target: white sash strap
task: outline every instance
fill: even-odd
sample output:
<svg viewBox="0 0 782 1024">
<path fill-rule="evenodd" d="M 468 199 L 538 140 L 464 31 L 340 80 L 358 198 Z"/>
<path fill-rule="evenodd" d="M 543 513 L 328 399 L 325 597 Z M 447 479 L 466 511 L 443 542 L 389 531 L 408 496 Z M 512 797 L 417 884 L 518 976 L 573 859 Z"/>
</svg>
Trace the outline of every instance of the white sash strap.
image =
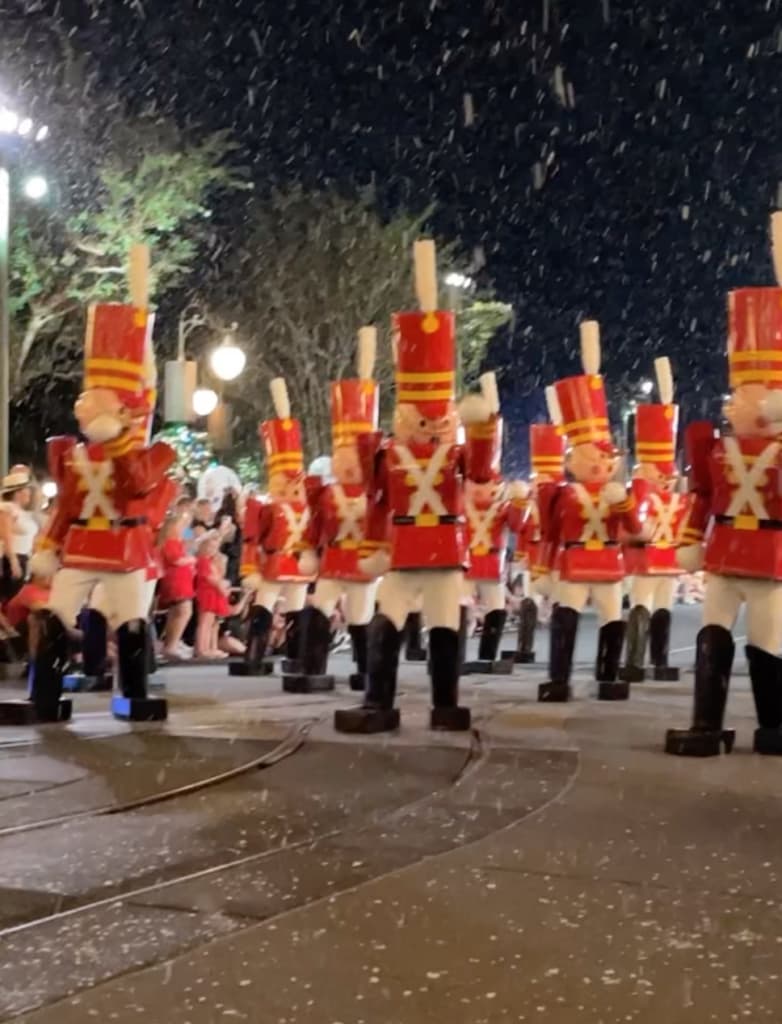
<svg viewBox="0 0 782 1024">
<path fill-rule="evenodd" d="M 438 445 L 424 468 L 420 467 L 409 449 L 403 444 L 396 445 L 402 469 L 413 479 L 414 490 L 410 498 L 408 514 L 414 517 L 419 515 L 427 508 L 432 515 L 443 516 L 447 515 L 448 511 L 440 495 L 435 489 L 435 482 L 442 471 L 449 452 L 449 446 L 445 444 Z"/>
</svg>

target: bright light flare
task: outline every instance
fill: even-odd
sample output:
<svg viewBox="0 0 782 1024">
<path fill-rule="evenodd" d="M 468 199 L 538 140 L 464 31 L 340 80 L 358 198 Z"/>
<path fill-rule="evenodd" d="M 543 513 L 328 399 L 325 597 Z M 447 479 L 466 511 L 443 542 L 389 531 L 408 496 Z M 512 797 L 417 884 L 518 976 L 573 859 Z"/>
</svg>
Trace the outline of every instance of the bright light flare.
<svg viewBox="0 0 782 1024">
<path fill-rule="evenodd" d="M 46 179 L 42 176 L 38 175 L 34 175 L 25 180 L 24 185 L 24 191 L 26 196 L 32 200 L 39 200 L 46 196 L 48 189 L 48 185 Z"/>
<path fill-rule="evenodd" d="M 445 276 L 445 282 L 447 286 L 466 290 L 472 288 L 474 284 L 473 278 L 458 272 L 451 272 Z"/>
<path fill-rule="evenodd" d="M 193 396 L 193 409 L 197 416 L 208 416 L 216 409 L 219 399 L 217 394 L 214 390 L 206 388 L 199 388 L 194 391 Z"/>
</svg>

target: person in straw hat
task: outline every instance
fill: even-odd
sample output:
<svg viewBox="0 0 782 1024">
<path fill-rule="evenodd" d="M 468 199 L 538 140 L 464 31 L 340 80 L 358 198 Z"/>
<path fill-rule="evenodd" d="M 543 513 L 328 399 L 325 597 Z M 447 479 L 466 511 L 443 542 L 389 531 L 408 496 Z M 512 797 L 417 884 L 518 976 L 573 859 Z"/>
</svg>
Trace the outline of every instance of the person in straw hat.
<svg viewBox="0 0 782 1024">
<path fill-rule="evenodd" d="M 0 539 L 3 545 L 2 566 L 2 579 L 0 583 L 0 601 L 4 603 L 12 598 L 21 588 L 26 577 L 28 560 L 32 554 L 35 539 L 40 526 L 30 510 L 32 502 L 32 474 L 28 466 L 16 464 L 2 480 L 2 503 L 0 507 Z"/>
</svg>

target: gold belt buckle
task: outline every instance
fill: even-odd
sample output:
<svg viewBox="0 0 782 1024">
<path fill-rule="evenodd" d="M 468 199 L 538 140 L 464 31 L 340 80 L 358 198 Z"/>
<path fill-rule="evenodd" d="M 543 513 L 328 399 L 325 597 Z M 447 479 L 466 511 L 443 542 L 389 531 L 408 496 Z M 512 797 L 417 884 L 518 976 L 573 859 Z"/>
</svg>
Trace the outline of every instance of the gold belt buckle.
<svg viewBox="0 0 782 1024">
<path fill-rule="evenodd" d="M 90 517 L 87 522 L 86 527 L 89 530 L 101 530 L 106 531 L 110 529 L 110 522 L 108 518 L 104 517 Z"/>
<path fill-rule="evenodd" d="M 348 551 L 357 550 L 360 544 L 355 540 L 351 539 L 345 539 L 340 542 L 340 546 L 342 550 Z"/>
<path fill-rule="evenodd" d="M 752 515 L 738 515 L 734 517 L 734 522 L 733 524 L 735 529 L 753 531 L 758 530 L 759 521 L 757 517 Z"/>
<path fill-rule="evenodd" d="M 658 541 L 655 545 L 658 549 L 663 550 L 667 549 L 671 547 L 670 543 L 667 541 Z"/>
<path fill-rule="evenodd" d="M 430 513 L 424 513 L 416 516 L 415 519 L 415 525 L 421 527 L 434 527 L 439 525 L 439 518 L 437 515 Z"/>
<path fill-rule="evenodd" d="M 602 551 L 604 548 L 604 542 L 598 539 L 590 539 L 585 542 L 585 549 L 589 551 Z"/>
<path fill-rule="evenodd" d="M 489 552 L 489 548 L 484 545 L 478 545 L 472 549 L 472 553 L 477 557 L 486 556 Z"/>
</svg>

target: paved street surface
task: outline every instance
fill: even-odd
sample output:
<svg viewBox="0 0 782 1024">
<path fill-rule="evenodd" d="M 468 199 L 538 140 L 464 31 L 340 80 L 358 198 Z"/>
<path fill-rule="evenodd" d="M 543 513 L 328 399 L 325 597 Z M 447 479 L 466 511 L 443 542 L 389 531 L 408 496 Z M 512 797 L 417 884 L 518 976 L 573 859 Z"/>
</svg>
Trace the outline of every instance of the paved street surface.
<svg viewBox="0 0 782 1024">
<path fill-rule="evenodd" d="M 233 1020 L 275 1024 L 504 1024 L 511 1022 L 777 1022 L 782 1019 L 782 912 L 779 904 L 781 763 L 751 755 L 752 704 L 741 656 L 728 709 L 739 740 L 732 756 L 700 762 L 663 756 L 664 728 L 689 721 L 691 676 L 685 671 L 679 684 L 639 684 L 626 704 L 594 701 L 589 669 L 595 622 L 586 618 L 577 653 L 576 700 L 565 707 L 536 704 L 536 685 L 545 678 L 546 632 L 539 633 L 539 666 L 517 668 L 513 676 L 465 678 L 461 697 L 473 708 L 475 730 L 463 736 L 430 734 L 424 667 L 406 664 L 401 673 L 402 730 L 394 737 L 349 738 L 333 734 L 332 712 L 355 701 L 343 684 L 331 696 L 283 696 L 278 678 L 233 680 L 222 667 L 177 668 L 162 673 L 172 708 L 167 726 L 126 726 L 109 718 L 105 695 L 79 695 L 72 725 L 0 733 L 0 1019 L 42 1024 L 81 1024 L 91 1021 L 203 1024 Z M 698 609 L 679 609 L 672 645 L 675 663 L 690 669 Z M 337 675 L 350 671 L 346 656 L 333 659 Z"/>
</svg>

